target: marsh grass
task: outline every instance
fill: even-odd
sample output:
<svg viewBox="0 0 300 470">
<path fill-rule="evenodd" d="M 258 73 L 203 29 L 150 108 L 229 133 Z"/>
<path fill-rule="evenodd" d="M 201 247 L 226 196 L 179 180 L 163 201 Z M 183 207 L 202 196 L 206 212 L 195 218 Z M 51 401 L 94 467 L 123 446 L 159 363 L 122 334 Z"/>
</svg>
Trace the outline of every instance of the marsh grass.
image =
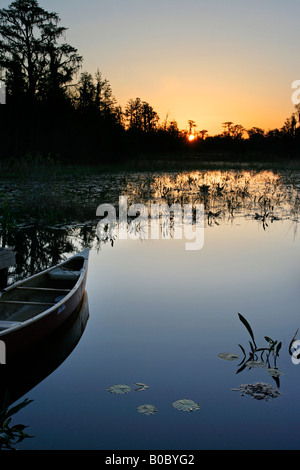
<svg viewBox="0 0 300 470">
<path fill-rule="evenodd" d="M 290 218 L 298 221 L 299 209 L 299 187 L 296 178 L 292 179 L 290 173 L 274 172 L 269 170 L 259 171 L 248 170 L 236 171 L 214 170 L 216 171 L 171 172 L 163 173 L 131 175 L 127 179 L 126 187 L 124 193 L 130 196 L 130 203 L 142 202 L 150 205 L 152 202 L 171 205 L 189 203 L 194 207 L 198 204 L 203 204 L 209 225 L 232 219 L 237 216 L 250 217 L 262 222 L 265 229 L 271 223 L 284 218 Z"/>
<path fill-rule="evenodd" d="M 126 173 L 128 172 L 83 175 L 64 173 L 60 176 L 56 170 L 52 172 L 49 168 L 40 168 L 37 163 L 35 171 L 22 178 L 0 178 L 0 221 L 3 229 L 12 228 L 17 225 L 51 225 L 95 219 L 97 207 L 102 203 L 118 204 L 120 195 L 127 195 L 129 204 L 142 203 L 149 206 L 153 203 L 158 203 L 172 205 L 189 203 L 195 208 L 196 204 L 204 204 L 208 225 L 218 224 L 236 217 L 251 217 L 261 222 L 265 228 L 271 223 L 284 218 L 290 218 L 294 221 L 298 221 L 299 211 L 299 174 L 292 172 L 278 172 L 267 170 L 260 171 L 248 170 L 222 170 L 179 172 L 144 172 Z"/>
<path fill-rule="evenodd" d="M 108 162 L 104 164 L 75 164 L 65 163 L 58 158 L 49 156 L 45 158 L 40 155 L 27 154 L 19 158 L 10 158 L 0 161 L 0 178 L 20 178 L 37 176 L 38 178 L 43 174 L 51 177 L 55 176 L 61 178 L 81 178 L 87 176 L 92 176 L 110 173 L 131 172 L 147 172 L 164 171 L 173 172 L 205 170 L 245 170 L 245 169 L 258 171 L 267 170 L 272 170 L 276 171 L 281 170 L 300 170 L 300 159 L 279 158 L 275 156 L 269 156 L 268 158 L 251 156 L 248 158 L 219 153 L 214 155 L 213 154 L 189 155 L 184 154 L 170 155 L 149 155 L 145 154 L 132 158 L 128 157 L 123 159 L 120 158 L 118 163 Z"/>
<path fill-rule="evenodd" d="M 33 273 L 49 266 L 50 261 L 59 262 L 61 254 L 93 246 L 100 250 L 103 243 L 109 243 L 113 246 L 118 241 L 109 237 L 103 241 L 98 239 L 96 230 L 99 220 L 96 216 L 97 207 L 103 203 L 114 204 L 117 210 L 120 196 L 125 194 L 128 198 L 128 204 L 143 203 L 150 209 L 152 204 L 191 204 L 196 215 L 196 204 L 203 204 L 205 209 L 205 223 L 207 227 L 232 223 L 235 219 L 238 224 L 248 220 L 261 224 L 264 230 L 281 220 L 288 220 L 295 237 L 299 218 L 299 197 L 300 181 L 299 174 L 292 172 L 286 172 L 243 170 L 239 171 L 228 170 L 173 172 L 143 172 L 129 173 L 125 172 L 76 177 L 58 176 L 47 171 L 35 172 L 25 178 L 0 179 L 0 244 L 11 247 L 23 257 L 19 262 L 21 271 L 15 274 L 21 279 L 25 272 Z M 167 229 L 167 238 L 173 238 L 175 220 L 171 212 L 171 221 Z M 139 228 L 131 219 L 129 227 Z"/>
</svg>

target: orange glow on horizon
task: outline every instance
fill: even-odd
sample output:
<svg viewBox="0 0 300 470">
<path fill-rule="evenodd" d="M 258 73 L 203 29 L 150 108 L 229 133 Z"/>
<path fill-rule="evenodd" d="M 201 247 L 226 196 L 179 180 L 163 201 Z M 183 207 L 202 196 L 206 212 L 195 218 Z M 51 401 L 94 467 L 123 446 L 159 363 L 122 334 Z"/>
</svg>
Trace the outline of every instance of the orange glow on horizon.
<svg viewBox="0 0 300 470">
<path fill-rule="evenodd" d="M 195 140 L 195 135 L 191 134 L 188 136 L 188 140 L 191 142 Z"/>
</svg>

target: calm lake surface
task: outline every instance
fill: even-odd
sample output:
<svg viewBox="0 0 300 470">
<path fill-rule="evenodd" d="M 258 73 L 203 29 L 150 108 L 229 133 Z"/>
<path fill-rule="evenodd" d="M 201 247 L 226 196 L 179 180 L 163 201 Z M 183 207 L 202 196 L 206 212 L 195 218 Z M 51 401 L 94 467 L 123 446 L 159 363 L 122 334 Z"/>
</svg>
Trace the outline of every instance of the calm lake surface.
<svg viewBox="0 0 300 470">
<path fill-rule="evenodd" d="M 64 192 L 69 199 L 70 223 L 48 224 L 38 227 L 26 216 L 11 233 L 2 233 L 2 240 L 17 251 L 17 264 L 9 274 L 9 283 L 52 265 L 86 247 L 91 249 L 85 302 L 77 321 L 57 339 L 45 347 L 46 351 L 28 361 L 15 385 L 17 401 L 27 398 L 33 401 L 19 412 L 14 419 L 28 426 L 27 432 L 34 436 L 17 445 L 17 449 L 142 450 L 299 449 L 300 395 L 300 366 L 291 354 L 290 342 L 300 339 L 300 317 L 299 306 L 300 242 L 298 230 L 300 174 L 293 172 L 211 171 L 207 172 L 110 175 L 68 182 L 41 183 L 39 192 L 30 181 L 24 189 L 12 181 L 0 182 L 1 190 L 10 202 L 21 205 L 22 194 L 28 198 L 30 191 L 40 194 Z M 96 209 L 102 203 L 118 204 L 119 195 L 126 195 L 130 203 L 203 204 L 205 214 L 203 247 L 198 250 L 186 250 L 186 239 L 174 239 L 171 226 L 166 238 L 155 239 L 139 237 L 126 239 L 98 240 Z M 241 386 L 263 383 L 280 394 L 267 400 L 268 396 L 243 394 Z M 191 399 L 201 408 L 187 412 L 176 409 L 173 403 Z M 130 387 L 129 393 L 113 394 L 108 387 L 121 384 Z M 146 404 L 154 405 L 156 412 L 151 415 L 141 414 L 137 408 Z M 220 357 L 221 352 L 239 356 L 231 361 Z M 247 320 L 250 330 L 238 315 Z"/>
</svg>

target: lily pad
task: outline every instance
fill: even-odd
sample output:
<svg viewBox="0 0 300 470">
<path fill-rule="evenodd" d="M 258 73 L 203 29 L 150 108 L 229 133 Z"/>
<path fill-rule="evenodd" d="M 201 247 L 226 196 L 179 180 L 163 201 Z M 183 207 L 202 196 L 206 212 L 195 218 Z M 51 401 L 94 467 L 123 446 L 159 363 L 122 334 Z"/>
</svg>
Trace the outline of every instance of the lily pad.
<svg viewBox="0 0 300 470">
<path fill-rule="evenodd" d="M 268 371 L 266 372 L 270 372 L 268 373 L 273 377 L 280 377 L 278 376 L 282 375 L 284 374 L 277 369 L 271 368 L 270 368 L 266 370 Z"/>
<path fill-rule="evenodd" d="M 136 382 L 134 385 L 135 385 L 138 387 L 134 390 L 137 391 L 143 391 L 149 388 L 149 386 L 143 383 Z"/>
<path fill-rule="evenodd" d="M 137 411 L 142 414 L 148 415 L 152 415 L 156 413 L 157 412 L 157 408 L 153 405 L 149 404 L 145 404 L 137 407 Z"/>
<path fill-rule="evenodd" d="M 220 359 L 229 361 L 233 361 L 239 359 L 239 356 L 235 354 L 231 353 L 220 353 L 218 356 Z"/>
<path fill-rule="evenodd" d="M 246 364 L 248 367 L 255 368 L 262 368 L 266 367 L 266 364 L 264 362 L 260 361 L 250 361 L 246 362 Z"/>
<path fill-rule="evenodd" d="M 196 403 L 192 400 L 188 399 L 182 399 L 177 401 L 176 401 L 172 404 L 174 408 L 179 409 L 177 410 L 188 412 L 195 411 L 200 409 L 200 405 Z"/>
<path fill-rule="evenodd" d="M 119 384 L 115 385 L 113 385 L 109 387 L 108 387 L 107 391 L 110 393 L 115 394 L 123 394 L 128 393 L 131 391 L 131 387 L 127 385 Z"/>
<path fill-rule="evenodd" d="M 242 384 L 239 389 L 231 389 L 234 390 L 240 390 L 241 394 L 241 396 L 249 396 L 253 399 L 258 400 L 263 400 L 268 401 L 268 400 L 276 398 L 281 395 L 279 391 L 274 387 L 272 385 L 260 382 L 253 384 Z"/>
</svg>

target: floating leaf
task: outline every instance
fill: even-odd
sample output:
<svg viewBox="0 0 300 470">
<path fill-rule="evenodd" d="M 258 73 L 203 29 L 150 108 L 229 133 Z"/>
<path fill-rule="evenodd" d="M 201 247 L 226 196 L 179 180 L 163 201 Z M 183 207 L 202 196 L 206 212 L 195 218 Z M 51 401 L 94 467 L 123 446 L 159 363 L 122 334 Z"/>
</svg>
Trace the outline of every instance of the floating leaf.
<svg viewBox="0 0 300 470">
<path fill-rule="evenodd" d="M 199 409 L 200 409 L 200 405 L 196 403 L 192 400 L 186 399 L 183 399 L 176 401 L 172 404 L 174 408 L 179 409 L 177 410 L 188 412 L 195 411 Z"/>
<path fill-rule="evenodd" d="M 284 374 L 277 369 L 271 368 L 270 368 L 266 370 L 268 371 L 266 372 L 270 372 L 268 373 L 273 377 L 280 377 L 278 376 L 282 375 Z"/>
<path fill-rule="evenodd" d="M 135 391 L 143 391 L 149 388 L 149 386 L 143 383 L 137 383 L 133 384 L 135 385 L 139 388 L 135 389 Z"/>
<path fill-rule="evenodd" d="M 229 361 L 233 361 L 239 359 L 239 356 L 235 354 L 231 353 L 220 353 L 218 356 L 220 359 Z"/>
<path fill-rule="evenodd" d="M 157 408 L 153 405 L 149 404 L 145 404 L 137 407 L 137 411 L 142 414 L 148 415 L 152 415 L 156 413 L 157 412 Z"/>
<path fill-rule="evenodd" d="M 260 361 L 250 361 L 246 362 L 246 364 L 248 367 L 255 368 L 261 368 L 266 367 L 266 364 L 264 362 Z"/>
<path fill-rule="evenodd" d="M 280 394 L 280 393 L 276 388 L 271 385 L 265 383 L 259 382 L 258 383 L 252 384 L 242 384 L 239 389 L 241 393 L 242 396 L 247 396 L 247 395 L 257 400 L 264 400 L 268 401 L 271 398 L 277 398 Z M 230 389 L 235 391 L 238 389 Z"/>
<path fill-rule="evenodd" d="M 108 387 L 107 391 L 110 393 L 115 394 L 123 394 L 127 393 L 131 391 L 131 387 L 127 385 L 119 384 L 117 385 L 113 385 L 109 387 Z"/>
</svg>

